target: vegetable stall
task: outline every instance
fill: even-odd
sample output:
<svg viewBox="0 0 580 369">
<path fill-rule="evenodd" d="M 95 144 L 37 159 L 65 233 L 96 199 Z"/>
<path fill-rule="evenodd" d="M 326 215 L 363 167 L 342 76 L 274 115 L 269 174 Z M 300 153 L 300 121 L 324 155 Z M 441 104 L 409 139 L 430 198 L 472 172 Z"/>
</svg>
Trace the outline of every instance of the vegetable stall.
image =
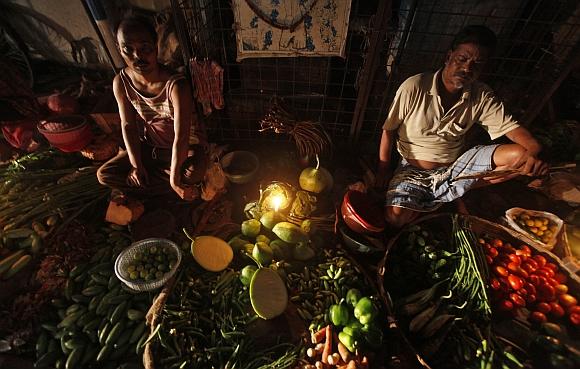
<svg viewBox="0 0 580 369">
<path fill-rule="evenodd" d="M 344 211 L 335 212 L 331 197 L 333 176 L 318 163 L 301 171 L 292 182 L 264 182 L 239 211 L 239 223 L 224 228 L 226 232 L 209 234 L 199 227 L 178 229 L 167 239 L 134 240 L 130 227 L 106 223 L 102 219 L 107 195 L 95 182 L 94 169 L 81 159 L 49 150 L 21 158 L 2 169 L 9 179 L 2 190 L 7 203 L 0 212 L 4 226 L 1 270 L 5 283 L 27 286 L 21 291 L 13 291 L 3 326 L 5 351 L 34 358 L 35 368 L 114 368 L 118 367 L 175 368 L 386 368 L 393 367 L 572 368 L 578 364 L 579 278 L 561 266 L 558 257 L 527 242 L 531 236 L 476 217 L 447 214 L 427 215 L 388 241 L 376 237 L 377 233 L 357 234 L 349 224 L 382 226 L 369 211 L 356 215 L 356 206 L 373 204 L 359 192 L 347 191 L 343 199 Z M 538 232 L 556 233 L 556 225 L 536 214 L 520 212 L 512 219 L 538 237 Z M 368 269 L 383 255 L 376 274 Z M 23 192 L 30 193 L 27 200 L 21 201 Z"/>
</svg>

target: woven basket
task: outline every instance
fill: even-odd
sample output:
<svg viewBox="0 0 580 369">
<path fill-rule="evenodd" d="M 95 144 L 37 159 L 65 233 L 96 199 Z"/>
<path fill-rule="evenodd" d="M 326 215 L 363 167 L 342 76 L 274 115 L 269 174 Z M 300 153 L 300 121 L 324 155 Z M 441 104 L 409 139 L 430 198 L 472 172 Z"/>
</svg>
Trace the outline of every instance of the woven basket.
<svg viewBox="0 0 580 369">
<path fill-rule="evenodd" d="M 567 269 L 561 259 L 552 253 L 543 248 L 528 243 L 526 237 L 519 233 L 507 227 L 473 216 L 460 215 L 460 218 L 467 221 L 470 225 L 474 233 L 479 236 L 484 235 L 494 238 L 499 238 L 516 246 L 527 244 L 533 249 L 536 254 L 541 254 L 550 262 L 555 263 L 568 278 L 567 284 L 574 295 L 578 296 L 580 293 L 580 277 Z M 385 275 L 388 271 L 388 262 L 392 253 L 402 236 L 406 234 L 406 227 L 388 242 L 384 256 L 378 265 L 377 282 L 380 295 L 386 307 L 389 326 L 398 330 L 405 344 L 413 353 L 419 365 L 425 368 L 431 368 L 414 347 L 406 335 L 404 330 L 399 326 L 394 307 L 394 302 L 391 295 L 385 285 Z M 450 235 L 452 229 L 451 218 L 452 214 L 446 213 L 439 214 L 430 214 L 422 217 L 408 225 L 410 226 L 418 224 L 423 225 L 427 224 L 436 229 Z"/>
<path fill-rule="evenodd" d="M 109 159 L 117 155 L 119 148 L 119 144 L 116 139 L 111 136 L 106 135 L 102 135 L 97 137 L 83 149 L 80 152 L 83 156 L 91 160 L 96 161 L 104 161 Z"/>
<path fill-rule="evenodd" d="M 134 243 L 119 254 L 116 260 L 114 268 L 116 276 L 126 285 L 130 288 L 136 291 L 151 291 L 162 287 L 176 272 L 181 262 L 182 256 L 180 248 L 172 241 L 160 238 L 149 238 Z M 133 260 L 137 253 L 151 247 L 151 246 L 155 246 L 159 248 L 169 248 L 173 254 L 177 257 L 177 260 L 171 269 L 163 275 L 163 277 L 149 281 L 135 281 L 130 279 L 126 272 L 126 268 Z"/>
</svg>

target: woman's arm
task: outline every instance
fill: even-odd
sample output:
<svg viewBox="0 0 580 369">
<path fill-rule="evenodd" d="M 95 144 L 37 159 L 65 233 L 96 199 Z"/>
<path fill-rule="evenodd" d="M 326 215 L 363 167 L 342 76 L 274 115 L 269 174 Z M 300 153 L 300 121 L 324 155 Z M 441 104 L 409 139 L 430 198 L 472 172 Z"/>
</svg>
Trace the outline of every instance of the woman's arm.
<svg viewBox="0 0 580 369">
<path fill-rule="evenodd" d="M 172 148 L 172 158 L 170 168 L 170 183 L 175 192 L 182 198 L 187 200 L 194 194 L 191 188 L 182 184 L 182 175 L 181 170 L 183 162 L 186 160 L 188 154 L 189 138 L 193 113 L 193 100 L 189 86 L 186 80 L 182 79 L 175 83 L 174 87 L 171 92 L 171 99 L 174 110 L 174 126 L 175 136 Z"/>
<path fill-rule="evenodd" d="M 140 144 L 138 128 L 136 121 L 136 111 L 128 99 L 120 75 L 115 76 L 113 83 L 113 90 L 118 106 L 121 122 L 121 129 L 128 156 L 131 164 L 133 168 L 128 175 L 127 180 L 128 184 L 135 186 L 142 186 L 148 182 L 148 176 L 141 159 L 141 144 Z"/>
</svg>

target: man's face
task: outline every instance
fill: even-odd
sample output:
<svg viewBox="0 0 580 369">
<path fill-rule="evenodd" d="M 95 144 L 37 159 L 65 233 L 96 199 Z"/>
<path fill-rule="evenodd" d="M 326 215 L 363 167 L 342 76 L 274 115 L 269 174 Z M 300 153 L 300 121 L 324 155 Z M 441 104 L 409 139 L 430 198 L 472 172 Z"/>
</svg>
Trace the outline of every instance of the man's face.
<svg viewBox="0 0 580 369">
<path fill-rule="evenodd" d="M 157 47 L 155 41 L 149 32 L 145 30 L 136 28 L 120 29 L 117 34 L 117 41 L 122 57 L 129 68 L 140 74 L 145 74 L 153 70 L 157 65 Z"/>
<path fill-rule="evenodd" d="M 455 50 L 449 51 L 442 76 L 445 87 L 455 90 L 450 92 L 461 90 L 465 86 L 473 82 L 478 78 L 485 63 L 487 61 L 488 53 L 487 49 L 471 43 L 465 43 L 458 46 Z"/>
</svg>

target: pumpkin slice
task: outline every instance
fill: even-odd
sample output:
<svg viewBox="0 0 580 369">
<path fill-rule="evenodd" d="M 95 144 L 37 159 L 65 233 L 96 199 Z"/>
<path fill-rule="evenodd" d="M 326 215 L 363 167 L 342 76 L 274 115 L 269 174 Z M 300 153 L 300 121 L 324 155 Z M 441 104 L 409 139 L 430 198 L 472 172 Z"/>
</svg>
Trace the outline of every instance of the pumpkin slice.
<svg viewBox="0 0 580 369">
<path fill-rule="evenodd" d="M 250 300 L 253 308 L 257 315 L 264 319 L 271 319 L 280 315 L 285 311 L 288 304 L 288 295 L 286 285 L 277 272 L 269 268 L 259 268 L 254 274 L 250 286 Z"/>
<path fill-rule="evenodd" d="M 229 265 L 233 258 L 233 251 L 230 245 L 223 240 L 219 238 L 211 236 L 201 236 L 192 241 L 191 250 L 193 256 L 196 262 L 203 268 L 208 271 L 217 272 L 224 270 Z"/>
</svg>

